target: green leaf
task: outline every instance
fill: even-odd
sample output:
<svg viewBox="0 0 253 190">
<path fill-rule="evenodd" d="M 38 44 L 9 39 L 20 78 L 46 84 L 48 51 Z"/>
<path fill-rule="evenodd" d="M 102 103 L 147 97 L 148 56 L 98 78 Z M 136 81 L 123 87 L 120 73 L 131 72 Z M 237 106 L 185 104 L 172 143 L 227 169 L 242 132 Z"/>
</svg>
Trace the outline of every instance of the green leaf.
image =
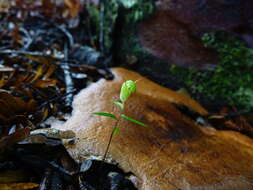
<svg viewBox="0 0 253 190">
<path fill-rule="evenodd" d="M 113 136 L 118 134 L 120 130 L 121 129 L 117 127 L 116 126 L 112 132 L 112 134 Z"/>
<path fill-rule="evenodd" d="M 117 119 L 116 116 L 110 113 L 102 112 L 93 112 L 92 114 L 100 116 L 111 117 L 109 118 Z"/>
<path fill-rule="evenodd" d="M 147 127 L 147 125 L 139 121 L 125 115 L 123 113 L 120 117 L 124 119 L 128 120 L 137 124 L 144 127 Z"/>
<path fill-rule="evenodd" d="M 113 101 L 112 103 L 116 105 L 121 109 L 123 110 L 124 108 L 124 104 L 118 101 Z"/>
<path fill-rule="evenodd" d="M 136 84 L 135 82 L 131 80 L 128 80 L 122 84 L 120 94 L 120 99 L 123 103 L 124 102 L 128 99 L 130 95 L 136 91 Z"/>
</svg>

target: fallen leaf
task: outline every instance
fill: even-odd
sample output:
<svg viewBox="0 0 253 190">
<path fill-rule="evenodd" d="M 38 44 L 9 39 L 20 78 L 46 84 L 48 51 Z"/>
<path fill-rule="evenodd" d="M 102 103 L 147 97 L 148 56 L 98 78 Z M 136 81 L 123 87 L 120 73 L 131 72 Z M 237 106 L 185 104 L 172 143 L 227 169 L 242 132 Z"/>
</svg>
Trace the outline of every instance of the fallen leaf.
<svg viewBox="0 0 253 190">
<path fill-rule="evenodd" d="M 31 189 L 35 188 L 39 186 L 39 184 L 31 183 L 13 183 L 9 184 L 0 184 L 0 189 L 3 190 L 24 190 Z"/>
</svg>

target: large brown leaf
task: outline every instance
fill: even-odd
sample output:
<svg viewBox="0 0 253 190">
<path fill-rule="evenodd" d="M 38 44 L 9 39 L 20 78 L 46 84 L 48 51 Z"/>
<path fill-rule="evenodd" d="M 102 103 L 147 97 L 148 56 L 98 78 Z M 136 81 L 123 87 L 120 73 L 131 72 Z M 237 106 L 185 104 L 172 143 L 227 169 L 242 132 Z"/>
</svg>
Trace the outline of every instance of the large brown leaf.
<svg viewBox="0 0 253 190">
<path fill-rule="evenodd" d="M 20 129 L 15 132 L 12 134 L 1 138 L 0 141 L 0 148 L 1 152 L 15 144 L 23 140 L 28 137 L 30 133 L 30 130 L 27 126 L 26 128 Z"/>
<path fill-rule="evenodd" d="M 139 179 L 138 188 L 144 190 L 195 190 L 199 189 L 208 190 L 251 190 L 253 181 L 253 156 L 252 139 L 236 132 L 228 131 L 217 131 L 211 127 L 202 127 L 198 125 L 186 115 L 176 108 L 175 104 L 183 105 L 201 114 L 205 114 L 208 112 L 196 102 L 190 98 L 160 86 L 137 74 L 128 70 L 118 68 L 113 70 L 115 77 L 113 81 L 109 81 L 101 80 L 91 85 L 76 96 L 73 105 L 73 112 L 72 116 L 63 126 L 59 126 L 58 129 L 71 130 L 75 132 L 78 140 L 76 144 L 71 146 L 67 145 L 68 150 L 74 158 L 80 161 L 91 155 L 96 155 L 103 156 L 115 122 L 112 118 L 93 116 L 92 112 L 104 111 L 115 114 L 119 111 L 110 101 L 118 99 L 121 85 L 125 80 L 140 80 L 137 83 L 137 92 L 127 100 L 124 113 L 147 124 L 147 128 L 138 126 L 127 121 L 121 120 L 119 124 L 121 129 L 120 133 L 113 137 L 111 146 L 109 150 L 109 157 L 116 162 L 125 170 L 133 172 Z"/>
<path fill-rule="evenodd" d="M 162 10 L 166 10 L 171 16 L 173 18 L 183 23 L 188 25 L 193 33 L 198 33 L 209 32 L 213 30 L 223 30 L 230 31 L 237 27 L 243 25 L 247 25 L 247 21 L 249 16 L 249 13 L 253 11 L 248 9 L 249 5 L 251 8 L 253 4 L 251 0 L 237 0 L 233 1 L 215 0 L 199 0 L 201 1 L 191 0 L 186 1 L 184 0 L 179 0 L 175 1 L 169 0 L 159 0 L 158 11 Z"/>
<path fill-rule="evenodd" d="M 206 65 L 215 64 L 217 63 L 217 55 L 210 50 L 204 47 L 200 40 L 195 37 L 193 37 L 185 25 L 177 21 L 171 17 L 168 11 L 157 11 L 152 17 L 142 22 L 139 29 L 141 42 L 144 47 L 149 51 L 158 57 L 168 61 L 169 63 L 187 66 L 193 66 L 202 67 Z"/>
<path fill-rule="evenodd" d="M 176 64 L 188 66 L 202 67 L 211 64 L 216 64 L 218 63 L 216 55 L 208 49 L 204 48 L 200 38 L 204 33 L 218 31 L 245 33 L 249 36 L 252 36 L 253 22 L 252 23 L 253 17 L 253 1 L 249 0 L 237 0 L 233 1 L 215 0 L 198 0 L 200 1 L 192 0 L 157 0 L 157 8 L 154 15 L 142 22 L 141 21 L 139 34 L 141 41 L 144 47 L 156 56 L 165 60 L 172 64 Z M 248 45 L 253 44 L 250 41 Z"/>
</svg>

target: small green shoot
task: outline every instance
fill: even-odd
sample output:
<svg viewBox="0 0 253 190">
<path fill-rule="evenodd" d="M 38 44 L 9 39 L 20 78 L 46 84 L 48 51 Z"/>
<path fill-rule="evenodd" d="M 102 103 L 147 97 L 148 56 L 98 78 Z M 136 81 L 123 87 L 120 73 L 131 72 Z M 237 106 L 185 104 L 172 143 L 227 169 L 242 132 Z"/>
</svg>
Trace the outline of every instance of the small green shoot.
<svg viewBox="0 0 253 190">
<path fill-rule="evenodd" d="M 113 101 L 112 103 L 116 105 L 122 110 L 124 109 L 124 104 L 118 101 Z"/>
<path fill-rule="evenodd" d="M 113 114 L 105 112 L 96 112 L 92 113 L 92 114 L 100 116 L 110 117 L 111 118 L 116 119 L 116 121 L 113 129 L 111 133 L 107 147 L 102 161 L 104 162 L 106 158 L 112 139 L 112 137 L 116 135 L 120 132 L 120 128 L 118 126 L 120 119 L 124 119 L 132 122 L 141 126 L 146 127 L 148 126 L 142 122 L 130 117 L 120 113 L 124 112 L 122 111 L 124 110 L 127 99 L 134 93 L 136 92 L 136 82 L 131 80 L 127 80 L 122 84 L 120 94 L 119 96 L 120 100 L 118 101 L 113 101 L 111 102 L 121 109 L 118 117 Z"/>
<path fill-rule="evenodd" d="M 117 126 L 112 132 L 112 134 L 113 136 L 118 134 L 120 130 L 119 126 L 118 128 Z"/>
<path fill-rule="evenodd" d="M 121 102 L 123 103 L 128 99 L 130 95 L 136 91 L 136 82 L 132 81 L 133 80 L 129 80 L 125 82 L 124 82 L 121 87 L 120 98 Z"/>
<path fill-rule="evenodd" d="M 135 123 L 141 126 L 146 127 L 147 127 L 147 125 L 139 121 L 127 116 L 123 114 L 120 116 L 120 117 L 127 120 Z"/>
<path fill-rule="evenodd" d="M 111 117 L 109 118 L 117 119 L 115 115 L 109 113 L 103 112 L 93 112 L 92 114 L 100 116 Z"/>
</svg>

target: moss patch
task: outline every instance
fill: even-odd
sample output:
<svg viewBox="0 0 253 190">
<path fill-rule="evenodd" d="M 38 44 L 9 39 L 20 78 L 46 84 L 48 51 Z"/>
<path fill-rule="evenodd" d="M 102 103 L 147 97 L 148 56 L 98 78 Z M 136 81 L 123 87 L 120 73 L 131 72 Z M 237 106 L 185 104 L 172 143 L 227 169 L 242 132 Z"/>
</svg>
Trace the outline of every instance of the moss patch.
<svg viewBox="0 0 253 190">
<path fill-rule="evenodd" d="M 176 66 L 171 66 L 170 72 L 176 75 L 183 80 L 185 84 L 189 87 L 194 95 L 203 94 L 207 99 L 214 100 L 222 100 L 231 105 L 235 105 L 241 109 L 253 109 L 253 50 L 246 47 L 246 45 L 240 40 L 233 36 L 222 33 L 209 33 L 211 34 L 206 34 L 201 38 L 205 44 L 205 46 L 213 49 L 217 51 L 219 55 L 219 63 L 216 68 L 211 69 L 211 68 L 205 71 L 199 71 L 193 68 L 184 68 Z"/>
</svg>

